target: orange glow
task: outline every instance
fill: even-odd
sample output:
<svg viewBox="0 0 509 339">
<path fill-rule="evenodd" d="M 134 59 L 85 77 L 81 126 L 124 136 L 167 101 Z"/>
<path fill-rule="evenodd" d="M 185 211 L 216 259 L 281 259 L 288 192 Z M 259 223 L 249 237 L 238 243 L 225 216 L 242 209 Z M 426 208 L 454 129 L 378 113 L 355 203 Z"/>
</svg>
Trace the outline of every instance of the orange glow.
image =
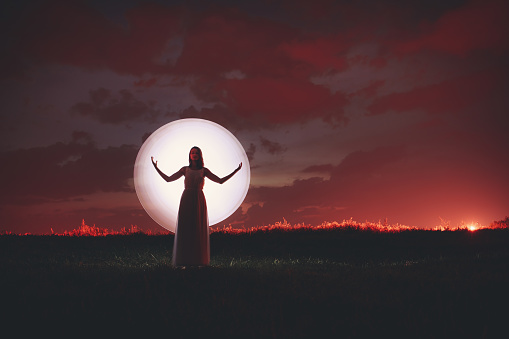
<svg viewBox="0 0 509 339">
<path fill-rule="evenodd" d="M 474 232 L 481 229 L 493 228 L 497 228 L 497 224 L 495 223 L 492 224 L 494 225 L 486 226 L 480 225 L 479 223 L 475 222 L 471 222 L 459 228 L 464 228 L 471 232 Z"/>
<path fill-rule="evenodd" d="M 472 223 L 467 225 L 467 229 L 472 232 L 478 230 L 479 228 L 477 224 L 474 224 Z"/>
<path fill-rule="evenodd" d="M 76 229 L 69 231 L 65 231 L 61 233 L 57 233 L 52 231 L 51 235 L 68 236 L 97 236 L 118 235 L 141 234 L 152 235 L 169 234 L 165 231 L 159 232 L 153 232 L 149 230 L 143 230 L 134 225 L 129 228 L 124 227 L 119 231 L 117 231 L 105 228 L 100 228 L 96 226 L 90 226 L 86 225 L 84 218 L 80 227 Z"/>
<path fill-rule="evenodd" d="M 360 223 L 352 219 L 340 221 L 326 222 L 316 226 L 303 224 L 291 224 L 283 218 L 283 221 L 268 225 L 258 226 L 247 228 L 235 228 L 231 226 L 213 227 L 209 228 L 211 233 L 243 234 L 258 232 L 267 232 L 275 230 L 283 231 L 302 230 L 319 230 L 348 229 L 367 230 L 376 232 L 393 233 L 417 230 L 440 231 L 451 231 L 466 230 L 473 232 L 483 229 L 495 229 L 508 228 L 509 224 L 506 220 L 499 222 L 494 222 L 486 226 L 475 223 L 463 224 L 457 227 L 451 227 L 447 225 L 436 226 L 430 229 L 426 229 L 398 224 L 388 224 L 387 221 L 369 222 Z M 70 231 L 65 231 L 60 233 L 54 232 L 52 228 L 50 235 L 63 236 L 99 236 L 140 234 L 151 235 L 159 235 L 170 234 L 170 232 L 163 229 L 157 233 L 150 230 L 144 230 L 133 224 L 128 228 L 125 227 L 118 231 L 110 229 L 87 225 L 83 219 L 81 226 Z M 30 235 L 30 233 L 25 233 L 17 235 Z M 9 232 L 2 233 L 3 234 L 14 234 Z"/>
<path fill-rule="evenodd" d="M 295 224 L 293 225 L 289 223 L 283 217 L 283 221 L 270 225 L 257 226 L 248 228 L 234 228 L 230 226 L 225 226 L 211 229 L 211 232 L 218 232 L 234 234 L 247 233 L 251 233 L 259 231 L 286 230 L 329 230 L 343 228 L 355 228 L 361 230 L 368 230 L 382 232 L 399 232 L 407 230 L 417 230 L 420 228 L 398 224 L 390 225 L 385 222 L 378 221 L 378 223 L 368 222 L 360 223 L 351 219 L 340 222 L 332 221 L 334 222 L 323 222 L 322 224 L 314 226 L 302 224 Z"/>
</svg>

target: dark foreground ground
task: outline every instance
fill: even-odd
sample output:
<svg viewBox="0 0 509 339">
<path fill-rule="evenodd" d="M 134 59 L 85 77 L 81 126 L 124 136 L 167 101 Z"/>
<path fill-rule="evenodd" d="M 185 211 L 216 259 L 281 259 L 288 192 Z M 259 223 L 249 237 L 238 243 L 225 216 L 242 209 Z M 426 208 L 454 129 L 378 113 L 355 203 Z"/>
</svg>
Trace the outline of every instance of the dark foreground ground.
<svg viewBox="0 0 509 339">
<path fill-rule="evenodd" d="M 196 337 L 289 338 L 508 338 L 509 329 L 509 230 L 449 231 L 408 231 L 397 233 L 382 233 L 349 229 L 316 231 L 306 230 L 261 232 L 239 235 L 215 233 L 211 236 L 212 260 L 211 267 L 181 270 L 170 267 L 173 237 L 169 235 L 150 236 L 142 234 L 96 237 L 30 236 L 0 235 L 0 335 L 14 330 L 18 338 L 30 332 L 43 337 L 87 337 L 192 338 Z"/>
</svg>

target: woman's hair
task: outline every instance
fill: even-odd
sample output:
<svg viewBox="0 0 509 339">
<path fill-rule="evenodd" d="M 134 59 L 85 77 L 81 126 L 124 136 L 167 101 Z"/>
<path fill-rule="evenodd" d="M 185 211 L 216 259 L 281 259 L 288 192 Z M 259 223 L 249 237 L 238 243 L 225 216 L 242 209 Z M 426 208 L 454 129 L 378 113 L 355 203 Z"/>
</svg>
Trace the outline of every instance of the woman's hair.
<svg viewBox="0 0 509 339">
<path fill-rule="evenodd" d="M 197 161 L 197 165 L 199 169 L 203 168 L 204 167 L 204 163 L 201 149 L 199 147 L 195 146 L 194 147 L 193 146 L 189 152 L 189 166 L 193 165 L 192 164 L 192 161 L 190 156 L 191 152 L 191 150 L 195 149 L 198 150 L 199 155 L 199 159 Z"/>
</svg>

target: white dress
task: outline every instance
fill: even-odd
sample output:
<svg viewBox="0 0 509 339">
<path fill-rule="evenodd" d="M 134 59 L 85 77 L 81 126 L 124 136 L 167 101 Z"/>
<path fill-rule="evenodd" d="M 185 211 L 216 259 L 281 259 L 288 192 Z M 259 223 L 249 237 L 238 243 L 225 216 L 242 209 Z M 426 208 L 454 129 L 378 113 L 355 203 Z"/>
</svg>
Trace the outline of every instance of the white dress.
<svg viewBox="0 0 509 339">
<path fill-rule="evenodd" d="M 210 261 L 209 229 L 207 207 L 205 197 L 203 193 L 204 179 L 204 168 L 196 170 L 185 167 L 185 188 L 182 194 L 179 207 L 177 224 L 174 243 L 173 254 L 173 265 L 178 266 L 201 266 L 208 265 Z"/>
</svg>

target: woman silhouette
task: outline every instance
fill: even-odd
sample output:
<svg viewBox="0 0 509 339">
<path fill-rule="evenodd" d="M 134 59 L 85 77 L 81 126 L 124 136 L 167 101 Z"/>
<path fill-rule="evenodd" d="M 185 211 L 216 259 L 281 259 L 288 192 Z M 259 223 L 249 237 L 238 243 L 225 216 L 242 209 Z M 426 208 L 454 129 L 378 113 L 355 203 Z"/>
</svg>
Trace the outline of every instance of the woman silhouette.
<svg viewBox="0 0 509 339">
<path fill-rule="evenodd" d="M 178 213 L 177 226 L 175 232 L 175 236 L 172 261 L 174 266 L 204 266 L 209 264 L 210 260 L 209 229 L 207 207 L 205 197 L 202 190 L 204 185 L 204 178 L 206 177 L 215 182 L 222 184 L 228 180 L 242 168 L 242 163 L 230 174 L 221 179 L 204 166 L 201 148 L 194 146 L 189 153 L 189 166 L 185 166 L 175 173 L 168 177 L 157 167 L 157 163 L 152 156 L 151 160 L 156 170 L 165 181 L 170 182 L 174 181 L 184 176 L 185 188 L 181 197 Z"/>
</svg>

